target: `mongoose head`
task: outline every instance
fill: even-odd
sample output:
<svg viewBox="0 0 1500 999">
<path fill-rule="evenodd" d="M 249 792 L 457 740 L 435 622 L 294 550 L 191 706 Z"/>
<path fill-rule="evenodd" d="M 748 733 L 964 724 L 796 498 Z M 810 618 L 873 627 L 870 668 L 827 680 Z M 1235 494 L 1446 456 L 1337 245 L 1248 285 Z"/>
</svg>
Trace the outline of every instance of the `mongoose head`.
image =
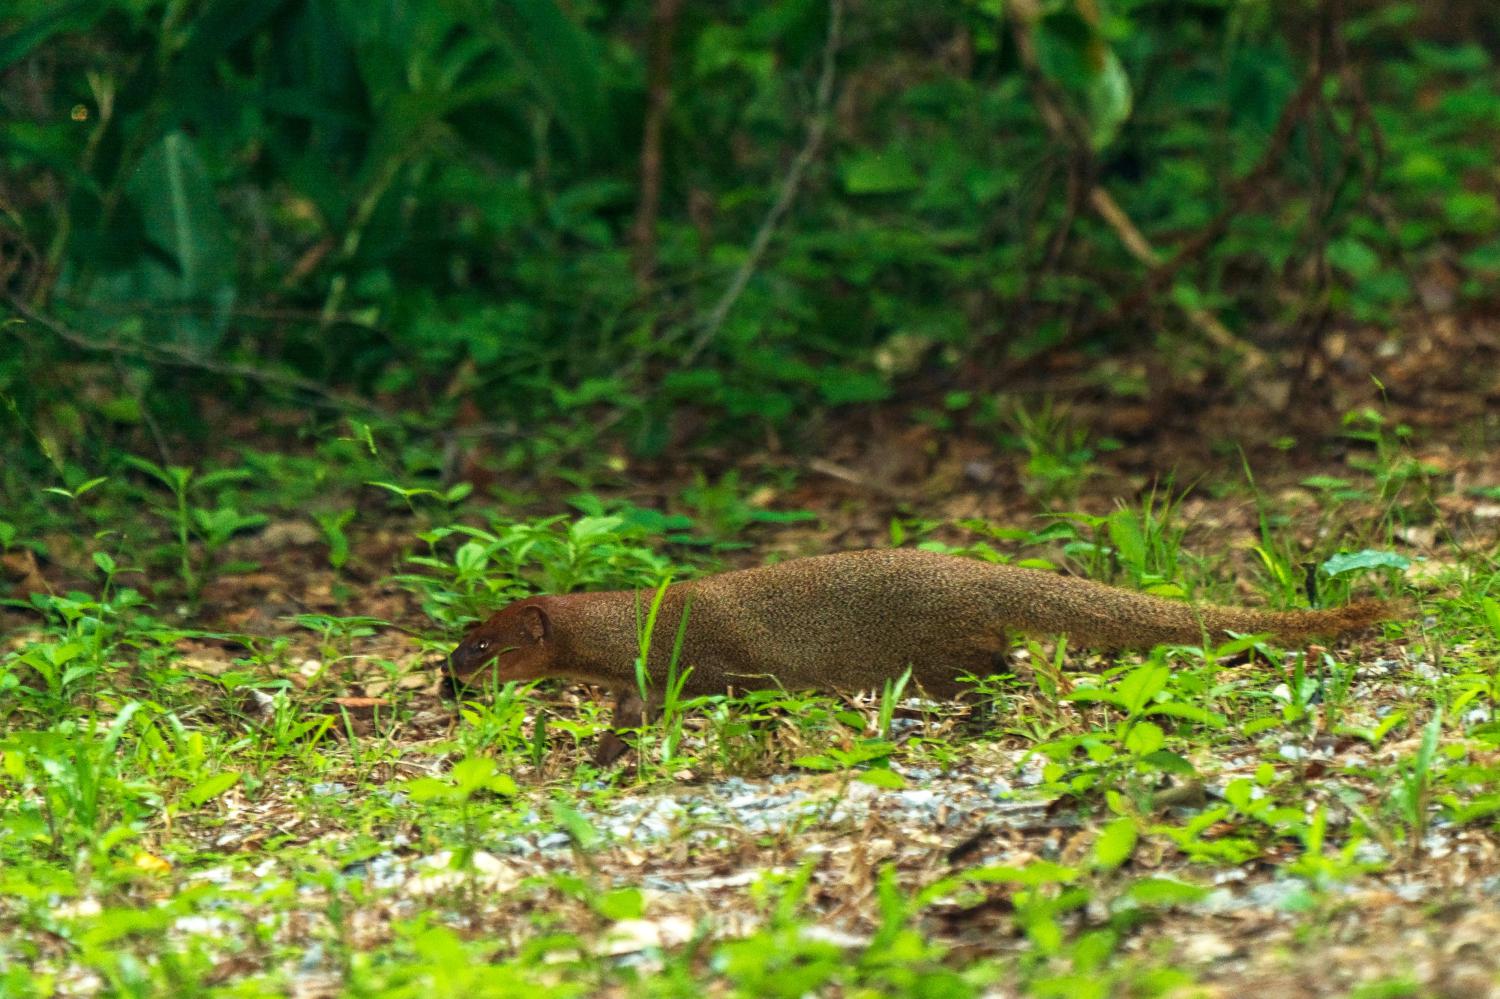
<svg viewBox="0 0 1500 999">
<path fill-rule="evenodd" d="M 492 668 L 498 682 L 528 681 L 552 674 L 556 653 L 551 620 L 541 600 L 531 599 L 510 604 L 471 630 L 448 657 L 449 677 L 454 690 L 484 682 L 486 671 Z"/>
</svg>

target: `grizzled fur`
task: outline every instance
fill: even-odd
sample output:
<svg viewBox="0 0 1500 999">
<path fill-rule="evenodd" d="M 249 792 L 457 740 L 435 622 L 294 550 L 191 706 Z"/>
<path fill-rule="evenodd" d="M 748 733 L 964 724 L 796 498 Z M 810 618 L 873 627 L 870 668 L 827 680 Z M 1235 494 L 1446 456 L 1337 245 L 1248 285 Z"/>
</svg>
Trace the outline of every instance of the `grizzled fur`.
<svg viewBox="0 0 1500 999">
<path fill-rule="evenodd" d="M 1008 634 L 1067 635 L 1076 646 L 1117 649 L 1222 639 L 1227 631 L 1268 634 L 1285 643 L 1355 631 L 1391 616 L 1396 609 L 1383 601 L 1366 601 L 1331 610 L 1274 612 L 1189 604 L 1043 571 L 909 549 L 882 549 L 811 557 L 674 584 L 667 589 L 656 624 L 648 665 L 653 691 L 664 687 L 671 650 L 685 607 L 688 617 L 679 666 L 691 668 L 686 695 L 768 687 L 854 691 L 879 687 L 911 666 L 913 680 L 931 696 L 952 697 L 964 690 L 958 679 L 967 673 L 983 676 L 1003 669 Z M 619 722 L 637 724 L 642 706 L 634 695 L 639 629 L 654 595 L 649 590 L 540 596 L 512 603 L 472 630 L 452 653 L 449 668 L 458 684 L 475 683 L 492 667 L 502 682 L 554 676 L 602 685 L 621 693 Z"/>
</svg>

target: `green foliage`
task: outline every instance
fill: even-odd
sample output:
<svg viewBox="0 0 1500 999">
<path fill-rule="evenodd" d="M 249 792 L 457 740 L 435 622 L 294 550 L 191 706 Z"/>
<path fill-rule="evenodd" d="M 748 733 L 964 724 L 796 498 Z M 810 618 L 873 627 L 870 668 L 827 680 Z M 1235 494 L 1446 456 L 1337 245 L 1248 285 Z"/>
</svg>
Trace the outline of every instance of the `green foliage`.
<svg viewBox="0 0 1500 999">
<path fill-rule="evenodd" d="M 1165 650 L 1096 670 L 1065 650 L 1028 649 L 1044 699 L 1020 681 L 985 680 L 1007 698 L 1005 723 L 975 739 L 956 728 L 957 713 L 934 704 L 915 725 L 900 680 L 864 704 L 791 690 L 684 701 L 667 691 L 667 719 L 644 730 L 641 767 L 606 773 L 580 762 L 603 723 L 597 710 L 507 684 L 458 706 L 458 723 L 399 741 L 322 710 L 317 698 L 338 678 L 327 664 L 363 659 L 391 626 L 372 615 L 302 612 L 277 639 L 191 633 L 156 620 L 140 592 L 119 585 L 130 549 L 92 551 L 97 592 L 36 596 L 24 603 L 36 626 L 0 655 L 0 886 L 7 928 L 0 936 L 3 989 L 45 995 L 60 976 L 94 975 L 120 993 L 165 994 L 225 987 L 247 995 L 284 992 L 292 969 L 313 965 L 350 992 L 582 995 L 611 990 L 682 996 L 717 990 L 750 994 L 981 995 L 1000 987 L 1031 995 L 1167 994 L 1192 984 L 1192 971 L 1139 944 L 1199 922 L 1209 883 L 1287 885 L 1283 917 L 1310 934 L 1368 871 L 1423 861 L 1426 849 L 1459 829 L 1482 836 L 1500 813 L 1496 667 L 1500 630 L 1493 559 L 1469 559 L 1436 609 L 1449 642 L 1442 671 L 1383 684 L 1379 715 L 1349 695 L 1352 664 L 1260 650 L 1250 638 L 1208 650 Z M 434 528 L 428 574 L 404 581 L 448 627 L 461 604 L 458 549 L 494 545 L 473 577 L 507 574 L 491 597 L 541 586 L 635 586 L 643 592 L 643 641 L 677 641 L 648 627 L 652 585 L 677 566 L 650 546 L 669 518 L 602 508 L 571 522 L 491 519 L 486 529 Z M 931 800 L 940 781 L 984 773 L 1009 778 L 1013 764 L 1041 779 L 1012 781 L 994 804 L 1047 816 L 1045 832 L 1018 829 L 999 842 L 977 829 L 979 860 L 943 859 L 957 838 L 914 830 L 893 863 L 841 852 L 895 807 Z M 971 555 L 1001 560 L 997 546 L 1078 544 L 1084 531 L 1138 581 L 1193 564 L 1178 545 L 1170 505 L 1156 498 L 1092 522 L 1070 517 L 1033 534 L 975 523 Z M 715 906 L 670 942 L 649 934 L 673 923 L 681 893 L 657 890 L 675 855 L 745 875 L 712 888 Z M 731 825 L 693 802 L 724 774 L 766 774 L 733 789 L 747 815 L 802 787 L 825 795 L 787 824 Z M 246 656 L 211 678 L 178 663 L 184 641 L 244 641 Z M 179 493 L 196 503 L 198 474 L 149 478 L 175 538 Z M 1389 554 L 1372 548 L 1333 561 L 1327 575 L 1392 569 Z M 1304 749 L 1330 744 L 1330 734 L 1357 738 L 1352 752 L 1311 766 Z M 104 502 L 115 480 L 51 494 L 74 505 Z M 952 924 L 984 927 L 980 950 L 950 948 Z M 289 681 L 294 649 L 320 655 L 324 670 Z M 447 499 L 410 493 L 420 516 L 449 514 Z M 53 964 L 37 958 L 36 941 L 74 942 Z M 897 520 L 901 540 L 931 534 L 940 524 Z M 645 935 L 625 959 L 612 951 L 614 932 Z M 658 807 L 671 815 L 665 839 L 644 838 Z M 384 881 L 408 862 L 422 873 L 393 890 Z M 397 726 L 424 723 L 391 693 Z M 838 929 L 844 906 L 861 914 L 860 933 Z M 233 951 L 232 984 L 218 961 Z M 234 839 L 247 824 L 265 838 Z M 1252 667 L 1225 666 L 1248 651 Z"/>
<path fill-rule="evenodd" d="M 161 467 L 143 458 L 128 455 L 127 462 L 168 490 L 173 498 L 172 507 L 156 507 L 155 511 L 174 526 L 176 537 L 175 552 L 180 578 L 190 600 L 196 600 L 203 584 L 207 581 L 202 570 L 231 571 L 238 566 L 220 567 L 215 555 L 239 531 L 264 525 L 269 519 L 263 514 L 243 514 L 221 499 L 214 507 L 198 506 L 194 499 L 197 495 L 245 480 L 251 475 L 246 469 L 225 469 L 200 475 L 189 468 L 178 466 Z M 198 552 L 191 545 L 195 537 L 201 543 Z"/>
<path fill-rule="evenodd" d="M 402 574 L 396 580 L 421 595 L 425 612 L 443 623 L 454 624 L 478 618 L 507 601 L 531 591 L 562 593 L 580 589 L 620 589 L 655 585 L 667 574 L 668 561 L 636 543 L 647 533 L 643 528 L 629 525 L 622 517 L 581 517 L 568 524 L 562 516 L 535 522 L 494 521 L 489 530 L 463 525 L 443 526 L 419 535 L 430 553 L 409 558 L 411 564 L 429 570 L 431 575 Z"/>
<path fill-rule="evenodd" d="M 1500 206 L 1481 143 L 1500 112 L 1498 68 L 1479 43 L 1438 41 L 1414 0 L 1378 5 L 1334 25 L 1349 72 L 1331 72 L 1258 183 L 1264 199 L 1243 207 L 1226 195 L 1264 156 L 1278 120 L 1309 70 L 1305 40 L 1320 30 L 1312 7 L 1279 14 L 1248 0 L 1196 5 L 1166 17 L 1155 3 L 1057 0 L 1023 26 L 993 2 L 891 3 L 863 15 L 835 55 L 835 94 L 854 94 L 722 325 L 698 363 L 683 365 L 683 350 L 742 263 L 818 110 L 810 101 L 829 29 L 824 5 L 735 2 L 681 11 L 673 38 L 650 282 L 631 265 L 640 204 L 641 117 L 653 79 L 641 6 L 483 0 L 371 10 L 346 0 L 265 0 L 179 5 L 162 0 L 16 1 L 0 16 L 6 232 L 20 251 L 22 291 L 117 350 L 109 376 L 69 361 L 70 346 L 29 323 L 0 328 L 21 350 L 0 352 L 0 395 L 24 442 L 23 463 L 0 486 L 20 496 L 21 476 L 97 462 L 123 436 L 138 444 L 151 418 L 200 437 L 181 362 L 204 362 L 217 391 L 242 401 L 261 389 L 224 371 L 249 358 L 280 374 L 403 400 L 426 423 L 446 423 L 460 400 L 519 430 L 498 461 L 541 461 L 589 449 L 601 410 L 639 452 L 662 453 L 692 425 L 732 434 L 784 426 L 809 408 L 881 401 L 916 364 L 1035 354 L 1081 330 L 1100 349 L 1121 329 L 1089 326 L 1140 282 L 1142 265 L 1081 199 L 1066 160 L 1088 154 L 1089 171 L 1163 254 L 1227 210 L 1228 226 L 1162 290 L 1163 300 L 1209 307 L 1237 332 L 1286 323 L 1285 308 L 1386 322 L 1413 301 L 1414 265 L 1438 252 L 1458 266 L 1462 298 L 1486 298 L 1500 259 Z M 1065 500 L 1090 468 L 1087 442 L 1052 428 L 1022 425 L 1030 482 L 1043 498 Z M 1081 150 L 1065 151 L 1038 110 L 1037 81 L 1077 128 Z M 1212 361 L 1192 333 L 1163 329 L 1188 364 Z M 1041 81 L 1030 80 L 1015 32 L 1029 37 Z"/>
<path fill-rule="evenodd" d="M 1095 453 L 1089 443 L 1087 430 L 1077 425 L 1064 410 L 1057 408 L 1049 397 L 1034 412 L 1019 402 L 1013 407 L 1010 423 L 1013 441 L 1029 456 L 1023 468 L 1023 480 L 1028 490 L 1046 504 L 1069 503 L 1075 500 L 1085 480 L 1096 471 L 1091 463 Z"/>
</svg>

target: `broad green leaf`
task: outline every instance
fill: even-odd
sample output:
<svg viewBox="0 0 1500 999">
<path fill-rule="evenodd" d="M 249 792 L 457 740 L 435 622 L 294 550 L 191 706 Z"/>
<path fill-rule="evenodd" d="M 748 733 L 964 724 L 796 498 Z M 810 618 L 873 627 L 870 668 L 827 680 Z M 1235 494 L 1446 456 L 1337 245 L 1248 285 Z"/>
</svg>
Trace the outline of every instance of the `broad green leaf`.
<svg viewBox="0 0 1500 999">
<path fill-rule="evenodd" d="M 1145 567 L 1146 545 L 1140 526 L 1132 511 L 1125 509 L 1118 509 L 1108 517 L 1108 529 L 1110 538 L 1116 549 L 1123 564 L 1139 572 Z"/>
<path fill-rule="evenodd" d="M 424 777 L 405 781 L 400 786 L 401 791 L 414 801 L 425 802 L 443 800 L 452 796 L 454 790 L 452 785 L 436 778 Z"/>
<path fill-rule="evenodd" d="M 1165 749 L 1158 749 L 1142 757 L 1141 762 L 1146 763 L 1160 772 L 1185 776 L 1194 776 L 1196 772 L 1191 763 L 1185 758 L 1179 754 Z"/>
<path fill-rule="evenodd" d="M 237 783 L 241 777 L 241 773 L 232 771 L 217 774 L 195 785 L 182 796 L 191 807 L 197 808 L 219 796 Z"/>
<path fill-rule="evenodd" d="M 1161 748 L 1165 741 L 1165 735 L 1161 728 L 1150 722 L 1140 722 L 1132 727 L 1125 741 L 1125 749 L 1136 757 L 1144 757 L 1155 752 Z"/>
<path fill-rule="evenodd" d="M 1217 729 L 1225 727 L 1226 721 L 1224 716 L 1190 704 L 1174 701 L 1152 705 L 1142 713 L 1151 716 L 1165 716 L 1182 718 Z"/>
<path fill-rule="evenodd" d="M 1143 710 L 1157 694 L 1163 690 L 1170 676 L 1170 668 L 1161 664 L 1146 664 L 1134 670 L 1123 678 L 1116 687 L 1123 708 L 1132 715 L 1137 714 Z"/>
<path fill-rule="evenodd" d="M 861 782 L 879 788 L 890 790 L 901 790 L 907 785 L 904 779 L 900 774 L 883 767 L 876 767 L 861 772 L 857 779 Z"/>
<path fill-rule="evenodd" d="M 1324 574 L 1335 578 L 1349 573 L 1380 568 L 1389 568 L 1403 571 L 1411 565 L 1410 559 L 1395 552 L 1367 549 L 1354 553 L 1339 553 L 1329 557 L 1320 567 Z"/>
<path fill-rule="evenodd" d="M 167 133 L 145 153 L 125 189 L 141 217 L 144 236 L 161 256 L 143 258 L 131 275 L 132 288 L 116 287 L 114 294 L 140 293 L 156 304 L 182 307 L 159 322 L 170 331 L 172 339 L 205 354 L 214 349 L 227 325 L 228 311 L 234 300 L 234 250 L 207 171 L 193 140 L 180 130 Z"/>
<path fill-rule="evenodd" d="M 640 919 L 644 912 L 644 896 L 640 889 L 635 887 L 622 887 L 604 893 L 595 900 L 594 907 L 596 912 L 605 918 L 614 921 L 629 919 Z"/>
<path fill-rule="evenodd" d="M 1107 703 L 1121 708 L 1125 706 L 1123 699 L 1115 691 L 1103 688 L 1089 687 L 1079 687 L 1063 695 L 1063 700 L 1085 703 Z"/>
<path fill-rule="evenodd" d="M 1094 859 L 1096 867 L 1107 870 L 1112 870 L 1120 866 L 1130 857 L 1137 843 L 1138 833 L 1134 820 L 1121 816 L 1105 826 L 1094 843 Z"/>
<path fill-rule="evenodd" d="M 1327 256 L 1330 264 L 1356 280 L 1368 278 L 1379 270 L 1381 263 L 1379 255 L 1366 243 L 1354 237 L 1345 237 L 1330 243 L 1327 249 Z"/>
<path fill-rule="evenodd" d="M 1207 889 L 1183 882 L 1165 878 L 1145 878 L 1132 883 L 1126 892 L 1126 896 L 1141 905 L 1166 906 L 1191 904 L 1202 900 L 1208 893 Z"/>
</svg>

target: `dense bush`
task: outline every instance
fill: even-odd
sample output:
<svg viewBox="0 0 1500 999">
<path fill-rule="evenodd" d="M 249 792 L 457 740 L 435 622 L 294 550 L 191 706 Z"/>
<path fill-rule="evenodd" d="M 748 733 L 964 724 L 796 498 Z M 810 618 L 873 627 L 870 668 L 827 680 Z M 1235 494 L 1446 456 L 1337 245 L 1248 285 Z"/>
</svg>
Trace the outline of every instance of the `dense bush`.
<svg viewBox="0 0 1500 999">
<path fill-rule="evenodd" d="M 473 418 L 540 426 L 610 406 L 637 449 L 662 448 L 673 408 L 692 405 L 720 424 L 782 423 L 808 406 L 877 400 L 916 365 L 1025 357 L 1062 340 L 1106 346 L 1156 335 L 1206 357 L 1203 315 L 1234 335 L 1275 350 L 1306 316 L 1380 321 L 1412 300 L 1414 279 L 1439 256 L 1471 295 L 1500 269 L 1500 213 L 1494 164 L 1500 89 L 1490 50 L 1500 19 L 1480 0 L 1435 12 L 1416 2 L 1325 3 L 1249 0 L 859 0 L 719 3 L 487 0 L 407 4 L 320 0 L 15 0 L 0 17 L 0 273 L 13 300 L 115 349 L 86 352 L 33 322 L 0 330 L 0 393 L 33 450 L 67 456 L 154 412 L 172 429 L 190 430 L 196 371 L 221 395 L 317 385 L 380 397 L 441 424 L 466 400 Z M 641 167 L 654 90 L 661 112 L 659 211 L 649 209 L 657 171 Z M 1152 273 L 1131 226 L 1170 264 Z M 1125 226 L 1098 208 L 1095 190 L 1119 207 Z"/>
</svg>

